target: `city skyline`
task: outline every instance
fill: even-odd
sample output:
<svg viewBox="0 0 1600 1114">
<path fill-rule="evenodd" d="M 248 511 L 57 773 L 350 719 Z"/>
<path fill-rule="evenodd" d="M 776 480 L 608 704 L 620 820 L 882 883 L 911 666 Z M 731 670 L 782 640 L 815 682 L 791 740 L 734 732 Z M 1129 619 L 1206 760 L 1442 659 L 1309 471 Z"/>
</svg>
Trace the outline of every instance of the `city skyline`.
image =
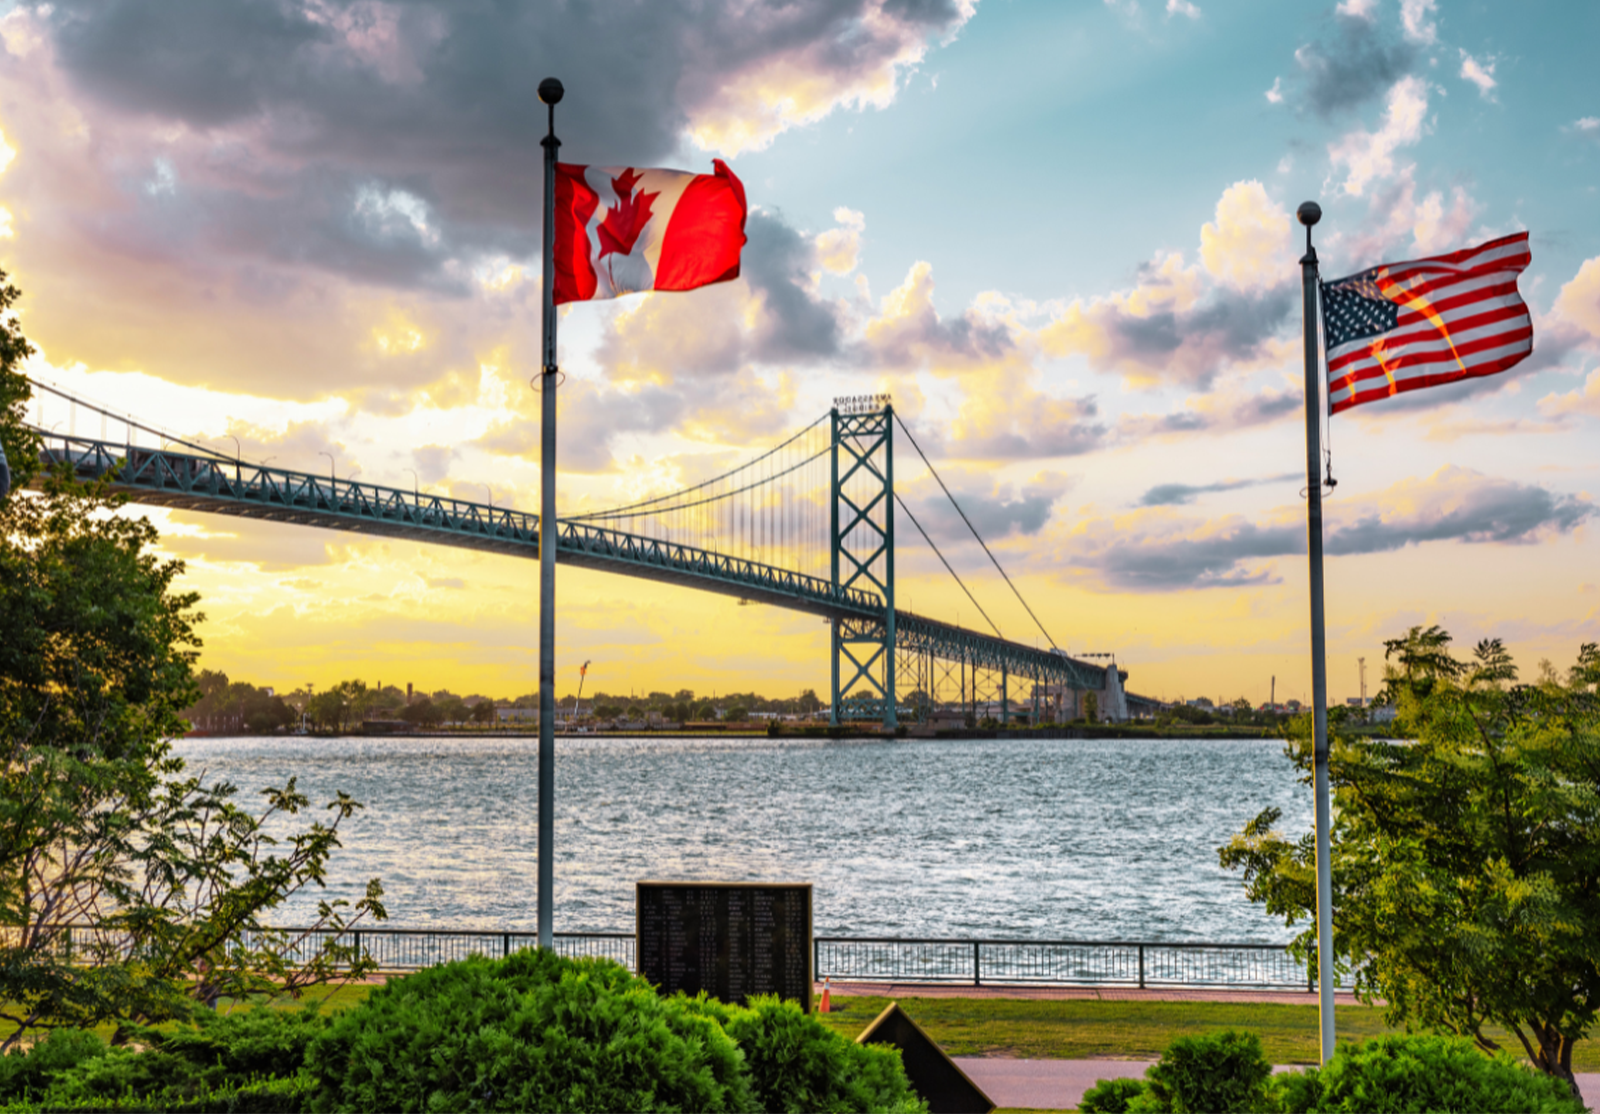
<svg viewBox="0 0 1600 1114">
<path fill-rule="evenodd" d="M 552 74 L 568 88 L 556 120 L 564 160 L 706 170 L 723 157 L 744 180 L 752 207 L 742 280 L 707 290 L 569 307 L 562 315 L 561 505 L 588 510 L 712 475 L 813 420 L 835 396 L 886 391 L 1064 650 L 1116 652 L 1134 692 L 1170 699 L 1202 693 L 1308 699 L 1297 204 L 1315 198 L 1325 278 L 1529 229 L 1534 259 L 1520 285 L 1534 316 L 1535 355 L 1507 374 L 1363 406 L 1330 420 L 1336 491 L 1327 504 L 1330 702 L 1381 681 L 1382 643 L 1416 623 L 1446 626 L 1462 646 L 1500 635 L 1529 677 L 1542 657 L 1563 668 L 1600 629 L 1600 547 L 1594 528 L 1600 388 L 1600 110 L 1582 54 L 1600 31 L 1600 10 L 1574 3 L 1490 8 L 1417 0 L 1349 0 L 1312 11 L 1181 0 L 1084 4 L 841 1 L 798 14 L 720 4 L 493 13 L 470 5 L 285 3 L 248 6 L 14 5 L 0 18 L 0 262 L 18 286 L 38 377 L 259 460 L 360 479 L 536 510 L 540 114 L 532 86 Z M 430 675 L 443 687 L 515 696 L 537 686 L 535 562 L 158 508 L 134 508 L 157 522 L 208 616 L 200 665 L 282 690 L 359 675 Z M 588 658 L 605 688 L 783 691 L 827 687 L 827 629 L 812 616 L 562 567 L 558 679 Z M 1038 632 L 903 447 L 900 491 L 1009 637 L 1030 642 Z M 900 539 L 901 606 L 973 625 L 927 547 Z"/>
</svg>

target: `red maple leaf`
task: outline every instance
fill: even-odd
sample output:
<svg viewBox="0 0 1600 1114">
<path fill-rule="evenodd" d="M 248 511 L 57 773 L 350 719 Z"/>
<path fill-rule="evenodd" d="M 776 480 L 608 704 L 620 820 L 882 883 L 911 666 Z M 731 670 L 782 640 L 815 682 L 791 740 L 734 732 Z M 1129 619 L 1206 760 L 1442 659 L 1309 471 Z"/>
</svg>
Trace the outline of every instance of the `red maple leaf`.
<svg viewBox="0 0 1600 1114">
<path fill-rule="evenodd" d="M 632 168 L 626 168 L 620 176 L 611 180 L 618 200 L 598 228 L 601 249 L 599 254 L 601 258 L 612 253 L 630 255 L 636 242 L 651 218 L 651 205 L 658 193 L 634 193 L 640 178 Z"/>
</svg>

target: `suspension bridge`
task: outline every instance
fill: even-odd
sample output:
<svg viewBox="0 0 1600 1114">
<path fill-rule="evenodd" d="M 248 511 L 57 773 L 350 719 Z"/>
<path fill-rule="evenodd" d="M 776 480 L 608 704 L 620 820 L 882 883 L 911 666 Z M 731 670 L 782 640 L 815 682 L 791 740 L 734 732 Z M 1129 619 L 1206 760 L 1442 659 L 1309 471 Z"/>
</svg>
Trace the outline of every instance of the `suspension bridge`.
<svg viewBox="0 0 1600 1114">
<path fill-rule="evenodd" d="M 820 616 L 831 625 L 831 722 L 876 722 L 891 730 L 908 721 L 925 722 L 940 708 L 997 709 L 1000 723 L 1060 716 L 1065 698 L 1076 710 L 1084 693 L 1095 692 L 1102 718 L 1126 719 L 1129 700 L 1123 671 L 1076 658 L 1058 649 L 884 396 L 839 399 L 829 412 L 775 446 L 712 478 L 673 492 L 560 518 L 554 531 L 558 563 L 707 591 Z M 68 465 L 82 478 L 112 475 L 112 487 L 134 502 L 389 537 L 537 559 L 543 538 L 538 515 L 477 502 L 245 461 L 35 380 L 36 420 L 28 424 L 41 441 L 41 464 Z M 1004 637 L 894 488 L 896 427 L 935 479 L 1050 645 L 1045 649 Z M 896 507 L 916 529 L 991 628 L 988 633 L 898 608 L 895 600 Z"/>
</svg>

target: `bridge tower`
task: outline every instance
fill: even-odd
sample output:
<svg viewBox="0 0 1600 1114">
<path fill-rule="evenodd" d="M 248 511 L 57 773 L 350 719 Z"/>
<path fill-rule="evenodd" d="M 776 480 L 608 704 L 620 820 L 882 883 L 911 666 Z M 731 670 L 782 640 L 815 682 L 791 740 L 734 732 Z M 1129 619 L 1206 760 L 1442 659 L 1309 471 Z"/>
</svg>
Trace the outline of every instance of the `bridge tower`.
<svg viewBox="0 0 1600 1114">
<path fill-rule="evenodd" d="M 851 588 L 876 592 L 884 600 L 886 620 L 880 621 L 838 616 L 832 622 L 831 723 L 839 726 L 843 704 L 848 699 L 857 710 L 880 720 L 887 731 L 896 728 L 896 658 L 892 406 L 886 394 L 836 399 L 832 412 L 830 525 L 832 585 L 836 591 Z"/>
</svg>

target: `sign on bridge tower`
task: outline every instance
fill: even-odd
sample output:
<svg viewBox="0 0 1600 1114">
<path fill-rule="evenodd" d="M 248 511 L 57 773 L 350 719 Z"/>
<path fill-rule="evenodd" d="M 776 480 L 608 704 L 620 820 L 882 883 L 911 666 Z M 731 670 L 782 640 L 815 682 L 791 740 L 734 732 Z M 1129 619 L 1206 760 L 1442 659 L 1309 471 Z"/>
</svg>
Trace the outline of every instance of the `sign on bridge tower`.
<svg viewBox="0 0 1600 1114">
<path fill-rule="evenodd" d="M 845 719 L 880 719 L 886 729 L 896 728 L 896 645 L 892 407 L 888 395 L 867 395 L 836 399 L 831 417 L 832 429 L 830 523 L 832 584 L 837 589 L 853 588 L 877 592 L 885 603 L 884 619 L 840 615 L 832 621 L 831 722 L 837 726 Z"/>
</svg>

